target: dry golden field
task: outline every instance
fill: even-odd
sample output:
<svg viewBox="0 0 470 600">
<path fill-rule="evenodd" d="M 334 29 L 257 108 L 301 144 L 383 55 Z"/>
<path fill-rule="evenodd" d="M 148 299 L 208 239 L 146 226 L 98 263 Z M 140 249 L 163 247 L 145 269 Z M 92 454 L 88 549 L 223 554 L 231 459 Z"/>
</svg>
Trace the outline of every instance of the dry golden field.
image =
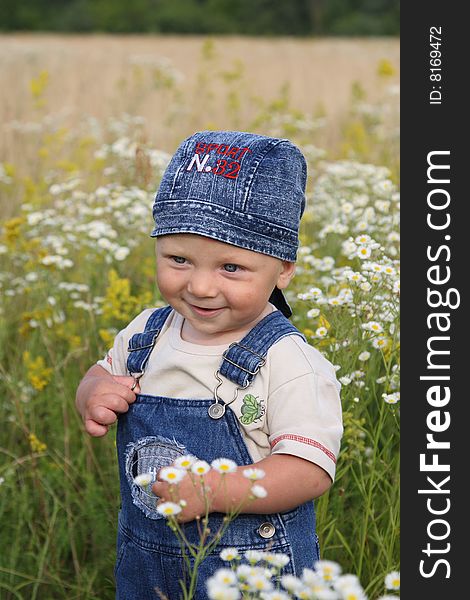
<svg viewBox="0 0 470 600">
<path fill-rule="evenodd" d="M 0 159 L 16 163 L 22 148 L 17 149 L 11 135 L 11 122 L 31 123 L 48 114 L 65 125 L 74 126 L 87 114 L 101 119 L 126 113 L 145 117 L 150 142 L 161 149 L 172 151 L 181 137 L 194 129 L 206 127 L 226 128 L 234 126 L 233 111 L 238 111 L 240 126 L 247 127 L 253 114 L 282 95 L 289 98 L 289 108 L 308 114 L 327 114 L 332 136 L 335 136 L 335 124 L 350 104 L 351 86 L 359 81 L 369 102 L 374 102 L 382 91 L 377 75 L 378 63 L 386 60 L 396 72 L 387 79 L 387 85 L 398 81 L 399 41 L 393 38 L 365 39 L 317 39 L 220 37 L 142 36 L 16 34 L 0 36 L 0 118 L 4 128 Z M 31 84 L 46 73 L 33 92 Z M 42 95 L 40 104 L 33 94 Z"/>
</svg>

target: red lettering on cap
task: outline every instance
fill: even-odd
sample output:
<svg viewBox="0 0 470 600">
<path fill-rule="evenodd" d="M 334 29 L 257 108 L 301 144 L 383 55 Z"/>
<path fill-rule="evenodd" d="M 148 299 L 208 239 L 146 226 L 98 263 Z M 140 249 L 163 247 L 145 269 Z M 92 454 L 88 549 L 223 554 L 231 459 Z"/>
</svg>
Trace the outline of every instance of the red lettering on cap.
<svg viewBox="0 0 470 600">
<path fill-rule="evenodd" d="M 229 148 L 230 147 L 229 144 L 220 144 L 218 149 L 217 152 L 218 154 L 222 154 L 226 153 L 226 152 Z"/>
<path fill-rule="evenodd" d="M 207 152 L 211 152 L 211 151 L 219 148 L 219 144 L 212 143 L 207 146 Z"/>
<path fill-rule="evenodd" d="M 252 151 L 250 148 L 246 147 L 243 148 L 242 148 L 240 153 L 238 157 L 238 161 L 239 160 L 243 157 L 245 153 L 249 152 L 253 152 Z"/>
<path fill-rule="evenodd" d="M 204 153 L 206 152 L 207 144 L 202 142 L 200 142 L 196 144 L 195 152 L 198 154 Z"/>
<path fill-rule="evenodd" d="M 225 153 L 227 157 L 228 156 L 232 158 L 235 158 L 236 156 L 236 155 L 240 149 L 241 148 L 235 147 L 234 147 L 229 150 L 229 151 Z"/>
</svg>

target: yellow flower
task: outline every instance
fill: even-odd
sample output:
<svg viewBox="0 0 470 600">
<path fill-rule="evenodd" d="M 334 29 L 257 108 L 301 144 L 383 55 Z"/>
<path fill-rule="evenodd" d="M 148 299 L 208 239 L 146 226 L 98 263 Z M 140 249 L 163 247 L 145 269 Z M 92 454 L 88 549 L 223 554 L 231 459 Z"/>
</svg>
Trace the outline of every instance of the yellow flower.
<svg viewBox="0 0 470 600">
<path fill-rule="evenodd" d="M 8 220 L 3 223 L 4 233 L 4 238 L 7 246 L 12 247 L 20 235 L 20 229 L 23 224 L 26 220 L 24 217 L 15 217 Z"/>
<path fill-rule="evenodd" d="M 377 70 L 377 74 L 382 77 L 389 77 L 394 75 L 396 71 L 392 64 L 389 60 L 385 59 L 383 59 L 379 61 L 379 62 Z"/>
<path fill-rule="evenodd" d="M 49 80 L 49 74 L 47 70 L 42 70 L 37 78 L 31 79 L 30 84 L 30 90 L 32 95 L 35 100 L 40 100 L 44 93 L 48 84 Z"/>
<path fill-rule="evenodd" d="M 53 369 L 46 367 L 43 357 L 39 356 L 33 360 L 28 350 L 23 353 L 23 360 L 25 364 L 27 372 L 27 377 L 33 388 L 39 391 L 43 390 L 50 382 L 53 371 Z"/>
<path fill-rule="evenodd" d="M 319 327 L 323 327 L 327 329 L 328 330 L 331 326 L 330 324 L 324 315 L 321 315 L 318 320 L 318 323 Z"/>
<path fill-rule="evenodd" d="M 98 333 L 100 337 L 106 345 L 108 347 L 112 346 L 116 333 L 116 331 L 111 329 L 100 329 Z"/>
<path fill-rule="evenodd" d="M 46 451 L 47 447 L 46 443 L 41 442 L 34 433 L 30 433 L 28 437 L 29 437 L 29 441 L 31 450 L 33 452 L 41 453 Z"/>
<path fill-rule="evenodd" d="M 126 278 L 120 278 L 115 270 L 111 270 L 108 275 L 108 280 L 109 284 L 106 290 L 103 308 L 103 317 L 108 320 L 112 320 L 127 321 L 130 314 L 133 314 L 137 305 L 137 299 L 131 295 L 130 284 L 130 280 Z"/>
</svg>

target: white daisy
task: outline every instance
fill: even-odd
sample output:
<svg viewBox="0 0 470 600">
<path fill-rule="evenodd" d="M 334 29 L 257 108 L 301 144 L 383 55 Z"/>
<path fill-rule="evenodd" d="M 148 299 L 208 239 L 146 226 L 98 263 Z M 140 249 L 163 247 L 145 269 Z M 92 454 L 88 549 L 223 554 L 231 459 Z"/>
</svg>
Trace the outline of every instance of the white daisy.
<svg viewBox="0 0 470 600">
<path fill-rule="evenodd" d="M 341 568 L 339 564 L 335 562 L 327 560 L 320 560 L 315 563 L 315 569 L 323 579 L 323 580 L 327 582 L 331 582 L 341 573 Z"/>
<path fill-rule="evenodd" d="M 384 330 L 382 326 L 379 322 L 375 321 L 371 321 L 362 325 L 363 330 L 371 331 L 375 333 L 380 333 Z"/>
<path fill-rule="evenodd" d="M 251 575 L 247 578 L 247 582 L 250 587 L 253 591 L 259 592 L 264 591 L 269 591 L 273 589 L 273 585 L 265 576 L 260 574 Z"/>
<path fill-rule="evenodd" d="M 303 588 L 303 584 L 302 581 L 293 575 L 285 575 L 281 577 L 281 583 L 284 588 L 289 592 L 295 594 Z"/>
<path fill-rule="evenodd" d="M 196 474 L 197 475 L 204 475 L 209 472 L 210 468 L 210 465 L 205 461 L 201 460 L 197 460 L 192 464 L 191 469 L 192 473 Z"/>
<path fill-rule="evenodd" d="M 380 336 L 375 339 L 372 342 L 373 347 L 377 349 L 382 349 L 386 348 L 389 344 L 390 340 L 384 336 Z"/>
<path fill-rule="evenodd" d="M 251 489 L 251 494 L 257 498 L 262 499 L 260 498 L 265 498 L 268 494 L 267 490 L 262 486 L 260 485 L 253 485 Z"/>
<path fill-rule="evenodd" d="M 245 559 L 252 565 L 265 559 L 265 553 L 262 552 L 257 550 L 248 550 L 244 555 Z"/>
<path fill-rule="evenodd" d="M 235 560 L 240 558 L 238 551 L 236 548 L 226 548 L 221 551 L 219 555 L 222 560 L 226 561 L 230 561 Z"/>
<path fill-rule="evenodd" d="M 157 512 L 165 517 L 168 517 L 176 515 L 181 512 L 182 509 L 180 505 L 172 502 L 164 502 L 157 505 Z"/>
<path fill-rule="evenodd" d="M 303 583 L 304 583 L 313 589 L 318 586 L 323 586 L 324 582 L 320 574 L 312 569 L 308 568 L 304 568 L 302 572 L 301 578 Z"/>
<path fill-rule="evenodd" d="M 185 455 L 178 458 L 174 461 L 174 466 L 178 468 L 189 470 L 194 463 L 197 459 L 197 458 L 191 455 Z"/>
<path fill-rule="evenodd" d="M 388 394 L 384 393 L 383 392 L 382 397 L 384 401 L 385 402 L 389 404 L 395 404 L 399 402 L 400 400 L 400 395 L 399 391 L 394 393 Z"/>
<path fill-rule="evenodd" d="M 114 253 L 114 258 L 119 261 L 123 260 L 128 256 L 130 252 L 129 248 L 121 246 L 117 248 L 117 249 Z"/>
<path fill-rule="evenodd" d="M 386 575 L 385 580 L 385 585 L 387 589 L 398 590 L 400 589 L 400 572 L 398 571 L 393 571 Z"/>
<path fill-rule="evenodd" d="M 143 473 L 139 475 L 138 475 L 133 479 L 134 483 L 140 487 L 145 487 L 149 485 L 154 482 L 153 474 L 151 473 Z"/>
<path fill-rule="evenodd" d="M 265 477 L 265 473 L 262 469 L 256 468 L 250 468 L 243 470 L 243 476 L 250 480 L 255 481 L 261 479 Z"/>
<path fill-rule="evenodd" d="M 371 251 L 370 247 L 361 245 L 357 249 L 356 253 L 359 258 L 363 260 L 368 259 L 371 255 Z"/>
<path fill-rule="evenodd" d="M 223 458 L 219 458 L 212 461 L 211 466 L 217 471 L 222 474 L 227 473 L 234 473 L 237 469 L 237 464 L 233 461 L 229 459 Z"/>
<path fill-rule="evenodd" d="M 182 469 L 170 466 L 164 467 L 159 471 L 159 478 L 166 482 L 174 484 L 178 484 L 186 475 L 186 471 Z"/>
<path fill-rule="evenodd" d="M 363 589 L 359 586 L 352 586 L 350 587 L 346 587 L 341 590 L 342 600 L 367 600 L 366 596 Z"/>
<path fill-rule="evenodd" d="M 225 585 L 212 579 L 207 580 L 207 589 L 208 597 L 212 600 L 237 600 L 241 598 L 241 594 L 239 590 L 235 587 Z"/>
<path fill-rule="evenodd" d="M 279 569 L 284 567 L 290 562 L 290 558 L 287 554 L 281 553 L 268 552 L 266 555 L 266 561 L 271 565 Z"/>
<path fill-rule="evenodd" d="M 360 587 L 360 583 L 358 577 L 353 574 L 346 574 L 340 576 L 335 580 L 334 584 L 334 588 L 341 591 L 343 589 L 350 587 Z"/>
<path fill-rule="evenodd" d="M 227 586 L 231 585 L 235 585 L 237 582 L 237 578 L 235 573 L 231 569 L 225 568 L 221 568 L 216 571 L 213 577 L 214 581 Z"/>
</svg>

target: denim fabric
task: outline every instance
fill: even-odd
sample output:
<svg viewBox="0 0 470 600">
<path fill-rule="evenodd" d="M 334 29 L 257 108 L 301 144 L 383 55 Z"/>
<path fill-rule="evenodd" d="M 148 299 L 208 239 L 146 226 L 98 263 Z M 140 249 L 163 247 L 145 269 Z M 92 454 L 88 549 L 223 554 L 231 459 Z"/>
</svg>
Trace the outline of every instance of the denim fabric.
<svg viewBox="0 0 470 600">
<path fill-rule="evenodd" d="M 230 458 L 240 465 L 253 462 L 245 444 L 235 414 L 228 408 L 221 419 L 210 419 L 208 409 L 214 399 L 205 400 L 139 395 L 135 403 L 129 406 L 129 411 L 119 417 L 117 436 L 117 449 L 120 475 L 121 497 L 115 573 L 117 588 L 116 600 L 156 600 L 156 587 L 171 600 L 178 600 L 182 595 L 178 581 L 185 578 L 184 562 L 179 541 L 156 510 L 156 499 L 132 482 L 139 473 L 152 472 L 156 475 L 161 467 L 169 464 L 182 454 L 192 454 L 209 462 L 220 457 Z M 207 600 L 205 581 L 217 569 L 227 565 L 218 556 L 223 547 L 235 547 L 242 553 L 250 549 L 287 553 L 291 560 L 282 573 L 301 574 L 303 567 L 311 567 L 319 557 L 318 539 L 315 532 L 315 514 L 313 502 L 308 502 L 287 513 L 266 515 L 242 514 L 230 524 L 217 547 L 209 555 L 200 566 L 196 600 Z M 153 312 L 147 324 L 149 330 L 160 329 L 167 315 L 165 308 Z M 185 534 L 191 542 L 197 543 L 199 539 L 197 523 L 193 521 L 184 525 Z M 224 514 L 212 513 L 209 517 L 210 529 L 215 531 L 221 526 Z M 275 529 L 273 537 L 266 539 L 259 532 L 262 523 L 270 523 Z M 257 345 L 256 338 L 250 348 L 254 352 L 264 352 L 265 343 Z M 149 353 L 149 348 L 130 353 L 128 366 L 133 369 L 132 361 L 138 352 Z M 276 331 L 271 320 L 272 339 L 277 340 Z M 244 360 L 236 352 L 232 355 L 236 362 Z"/>
<path fill-rule="evenodd" d="M 155 227 L 151 234 L 153 237 L 174 233 L 195 233 L 243 248 L 263 253 L 295 263 L 298 244 L 299 222 L 305 206 L 305 190 L 307 171 L 306 162 L 300 150 L 288 140 L 263 136 L 245 132 L 223 131 L 205 131 L 196 133 L 183 141 L 175 153 L 164 174 L 154 201 L 153 212 Z"/>
<path fill-rule="evenodd" d="M 270 347 L 282 338 L 288 335 L 299 335 L 305 340 L 304 336 L 278 311 L 274 311 L 261 320 L 241 341 L 231 344 L 224 353 L 220 373 L 239 386 L 244 388 L 250 383 L 264 364 L 267 353 Z"/>
<path fill-rule="evenodd" d="M 128 348 L 129 353 L 127 366 L 128 370 L 131 375 L 139 375 L 143 373 L 160 331 L 172 310 L 171 306 L 167 306 L 162 309 L 157 309 L 152 313 L 147 321 L 145 331 L 141 333 L 135 334 L 130 338 Z"/>
</svg>

